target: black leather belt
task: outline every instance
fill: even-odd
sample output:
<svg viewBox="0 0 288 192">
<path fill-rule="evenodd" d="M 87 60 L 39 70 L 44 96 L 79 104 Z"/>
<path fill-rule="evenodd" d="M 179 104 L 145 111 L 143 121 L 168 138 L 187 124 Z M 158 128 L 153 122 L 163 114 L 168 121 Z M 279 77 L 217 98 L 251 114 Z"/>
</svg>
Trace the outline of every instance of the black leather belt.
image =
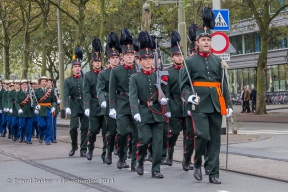
<svg viewBox="0 0 288 192">
<path fill-rule="evenodd" d="M 152 106 L 158 103 L 157 99 L 156 101 L 152 101 L 146 102 L 139 100 L 139 104 L 141 105 Z"/>
<path fill-rule="evenodd" d="M 81 95 L 80 97 L 71 97 L 72 100 L 81 100 L 82 99 Z"/>
<path fill-rule="evenodd" d="M 116 93 L 119 95 L 129 97 L 129 93 L 127 92 L 123 92 L 116 90 Z"/>
<path fill-rule="evenodd" d="M 181 98 L 181 95 L 171 93 L 170 95 L 173 100 L 176 100 Z"/>
<path fill-rule="evenodd" d="M 91 95 L 92 98 L 96 98 L 97 100 L 98 96 L 96 95 Z"/>
</svg>

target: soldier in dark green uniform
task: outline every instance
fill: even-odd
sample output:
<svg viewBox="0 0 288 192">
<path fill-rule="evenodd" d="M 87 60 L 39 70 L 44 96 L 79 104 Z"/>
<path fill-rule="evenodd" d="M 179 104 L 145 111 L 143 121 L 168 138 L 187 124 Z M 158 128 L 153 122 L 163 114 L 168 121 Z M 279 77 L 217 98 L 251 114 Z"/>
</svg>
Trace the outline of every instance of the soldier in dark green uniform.
<svg viewBox="0 0 288 192">
<path fill-rule="evenodd" d="M 129 103 L 129 83 L 131 75 L 136 72 L 136 68 L 134 64 L 134 50 L 132 42 L 132 35 L 128 29 L 123 29 L 121 32 L 120 44 L 122 45 L 122 52 L 123 56 L 124 64 L 112 69 L 110 77 L 109 88 L 109 106 L 110 110 L 109 115 L 112 118 L 116 119 L 117 127 L 118 147 L 118 155 L 119 159 L 117 163 L 118 170 L 124 168 L 127 149 L 127 137 L 130 132 L 132 132 L 132 149 L 131 170 L 135 172 L 136 160 L 136 152 L 137 134 L 137 130 L 135 122 L 131 114 L 131 111 Z"/>
<path fill-rule="evenodd" d="M 185 119 L 183 115 L 182 103 L 180 91 L 179 78 L 179 72 L 183 65 L 183 59 L 182 54 L 177 43 L 177 41 L 179 45 L 181 38 L 178 32 L 174 31 L 171 35 L 171 48 L 170 48 L 173 65 L 172 67 L 168 68 L 169 77 L 168 80 L 169 96 L 168 94 L 169 102 L 169 106 L 171 113 L 167 113 L 167 117 L 170 118 L 169 121 L 168 133 L 167 138 L 168 138 L 167 151 L 168 155 L 166 161 L 166 163 L 171 167 L 173 163 L 173 159 L 174 147 L 180 132 L 183 130 L 186 130 L 186 123 Z"/>
<path fill-rule="evenodd" d="M 6 137 L 6 133 L 7 129 L 6 128 L 8 123 L 8 119 L 9 109 L 7 105 L 8 101 L 7 102 L 8 97 L 7 97 L 9 90 L 9 80 L 5 80 L 3 81 L 4 87 L 2 94 L 2 108 L 3 106 L 2 119 L 1 130 L 0 132 L 2 137 Z"/>
<path fill-rule="evenodd" d="M 227 79 L 224 73 L 224 69 L 222 68 L 223 62 L 217 57 L 210 53 L 211 49 L 211 42 L 210 29 L 214 29 L 214 16 L 212 11 L 209 7 L 202 10 L 203 22 L 203 28 L 199 28 L 196 33 L 196 44 L 198 48 L 197 54 L 186 60 L 188 71 L 192 81 L 191 83 L 186 72 L 185 74 L 184 72 L 181 83 L 181 92 L 187 102 L 194 104 L 198 104 L 199 100 L 196 94 L 202 99 L 192 112 L 192 119 L 194 122 L 196 134 L 194 139 L 195 144 L 194 177 L 198 180 L 202 180 L 201 166 L 202 162 L 202 158 L 207 148 L 208 163 L 210 167 L 209 182 L 215 184 L 221 184 L 219 177 L 219 160 L 221 132 L 222 115 L 231 116 L 232 112 L 233 112 L 228 88 Z M 191 90 L 191 84 L 193 85 L 195 92 Z"/>
<path fill-rule="evenodd" d="M 108 36 L 108 38 L 106 48 L 106 52 L 110 67 L 105 70 L 100 72 L 98 76 L 97 84 L 96 88 L 98 97 L 99 105 L 100 105 L 102 109 L 101 111 L 101 115 L 104 115 L 106 123 L 106 155 L 105 160 L 106 164 L 110 165 L 112 162 L 112 151 L 113 151 L 116 132 L 116 121 L 115 119 L 110 117 L 109 114 L 109 101 L 108 103 L 109 97 L 108 99 L 109 93 L 109 83 L 111 71 L 113 68 L 118 66 L 119 62 L 120 43 L 117 34 L 113 32 L 111 32 Z"/>
<path fill-rule="evenodd" d="M 2 117 L 3 109 L 2 100 L 3 90 L 4 92 L 3 84 L 1 76 L 0 75 L 1 80 L 0 78 L 0 137 L 2 137 Z"/>
<path fill-rule="evenodd" d="M 142 65 L 142 69 L 141 72 L 135 74 L 131 77 L 130 82 L 130 97 L 129 99 L 133 117 L 137 123 L 139 142 L 137 145 L 137 158 L 138 162 L 137 165 L 136 170 L 139 175 L 143 175 L 144 171 L 144 159 L 147 153 L 148 142 L 152 144 L 153 157 L 152 164 L 152 178 L 163 178 L 164 176 L 160 173 L 161 157 L 162 153 L 163 137 L 163 124 L 165 121 L 165 105 L 167 104 L 167 100 L 160 87 L 159 86 L 159 90 L 155 85 L 157 77 L 155 71 L 153 67 L 153 56 L 151 49 L 153 48 L 152 41 L 147 31 L 141 31 L 138 37 L 138 40 L 140 44 L 140 61 Z"/>
<path fill-rule="evenodd" d="M 39 143 L 42 143 L 42 140 L 44 140 L 47 146 L 51 144 L 52 136 L 52 116 L 56 109 L 57 102 L 53 92 L 52 93 L 52 89 L 47 88 L 47 83 L 48 77 L 44 76 L 39 79 L 40 85 L 41 87 L 35 90 L 35 94 L 36 100 L 35 98 L 34 105 L 36 110 L 38 126 L 39 130 Z M 32 124 L 31 126 L 31 135 L 32 133 Z"/>
<path fill-rule="evenodd" d="M 69 156 L 73 156 L 78 148 L 77 138 L 78 134 L 77 128 L 79 127 L 79 118 L 81 123 L 81 133 L 80 156 L 82 157 L 86 157 L 87 145 L 87 135 L 89 123 L 88 117 L 84 115 L 83 94 L 83 77 L 81 73 L 81 62 L 83 58 L 83 54 L 82 50 L 79 46 L 75 48 L 75 54 L 72 61 L 72 67 L 73 75 L 65 79 L 64 84 L 64 105 L 66 110 L 66 114 L 70 115 L 70 134 L 72 142 L 72 148 L 70 152 L 69 151 Z"/>
<path fill-rule="evenodd" d="M 191 116 L 191 105 L 190 107 L 183 97 L 182 96 L 183 106 L 183 115 L 185 118 L 186 124 L 186 128 L 185 132 L 183 129 L 183 154 L 182 169 L 186 171 L 193 170 L 194 166 L 191 163 L 191 157 L 193 153 L 194 145 L 194 133 L 192 121 Z M 198 30 L 198 25 L 196 24 L 192 24 L 189 28 L 189 41 L 190 39 L 189 48 L 189 57 L 191 57 L 198 52 L 195 48 L 196 34 L 196 32 L 197 28 Z M 181 81 L 183 73 L 185 73 L 185 67 L 180 70 L 179 80 Z"/>
<path fill-rule="evenodd" d="M 97 80 L 100 72 L 102 71 L 102 60 L 101 56 L 102 48 L 101 43 L 99 38 L 94 38 L 92 42 L 93 49 L 92 60 L 89 62 L 92 66 L 92 70 L 88 72 L 84 75 L 83 92 L 83 101 L 85 110 L 85 114 L 89 119 L 90 123 L 87 138 L 87 144 L 88 150 L 86 155 L 88 160 L 92 160 L 93 156 L 94 144 L 96 141 L 96 135 L 99 134 L 101 128 L 102 128 L 103 146 L 103 150 L 101 157 L 104 163 L 105 162 L 106 146 L 105 138 L 106 132 L 106 125 L 104 117 L 101 113 L 101 108 L 99 104 L 98 97 L 96 91 Z"/>
<path fill-rule="evenodd" d="M 9 85 L 10 87 L 10 92 L 8 100 L 9 109 L 10 109 L 11 120 L 10 124 L 11 122 L 11 139 L 14 141 L 16 141 L 18 132 L 18 114 L 16 108 L 15 102 L 16 92 L 16 90 L 18 92 L 20 88 L 20 80 L 15 80 L 15 85 L 14 83 Z M 15 86 L 17 86 L 17 90 L 15 88 Z"/>
<path fill-rule="evenodd" d="M 21 90 L 17 92 L 16 91 L 15 100 L 15 104 L 16 108 L 19 118 L 19 132 L 20 142 L 24 137 L 25 132 L 26 134 L 26 143 L 28 144 L 32 144 L 31 140 L 32 134 L 32 124 L 34 113 L 34 111 L 32 97 L 29 93 L 28 86 L 28 82 L 26 79 L 22 79 L 21 82 Z"/>
</svg>

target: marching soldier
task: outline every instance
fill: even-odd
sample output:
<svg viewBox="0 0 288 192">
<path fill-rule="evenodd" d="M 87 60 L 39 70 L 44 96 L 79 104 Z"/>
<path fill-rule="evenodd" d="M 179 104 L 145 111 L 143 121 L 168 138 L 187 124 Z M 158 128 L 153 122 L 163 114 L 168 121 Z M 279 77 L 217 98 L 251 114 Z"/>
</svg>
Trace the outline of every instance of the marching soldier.
<svg viewBox="0 0 288 192">
<path fill-rule="evenodd" d="M 17 136 L 19 131 L 18 126 L 19 119 L 18 114 L 16 107 L 16 94 L 19 90 L 20 92 L 20 80 L 14 80 L 14 84 L 11 88 L 11 83 L 10 85 L 11 93 L 10 91 L 9 98 L 9 102 L 11 111 L 9 112 L 13 112 L 11 114 L 11 124 L 12 140 L 15 141 L 17 140 Z"/>
<path fill-rule="evenodd" d="M 64 84 L 64 103 L 66 111 L 66 114 L 70 115 L 70 135 L 72 142 L 72 148 L 70 152 L 69 151 L 69 156 L 73 156 L 78 149 L 77 138 L 78 133 L 77 129 L 79 126 L 79 118 L 81 125 L 81 133 L 80 156 L 82 157 L 86 157 L 87 145 L 87 136 L 89 121 L 88 117 L 84 115 L 83 96 L 83 91 L 82 93 L 83 85 L 83 76 L 81 73 L 82 68 L 81 67 L 81 62 L 83 58 L 83 54 L 82 50 L 79 46 L 75 48 L 75 53 L 74 58 L 72 61 L 72 69 L 73 75 L 65 79 Z"/>
<path fill-rule="evenodd" d="M 211 49 L 211 42 L 210 29 L 214 29 L 214 16 L 212 11 L 209 7 L 202 10 L 203 24 L 204 28 L 199 28 L 196 33 L 196 44 L 198 48 L 198 52 L 194 56 L 189 58 L 186 60 L 188 72 L 184 73 L 181 82 L 181 91 L 185 101 L 193 104 L 192 119 L 194 122 L 194 132 L 196 132 L 195 139 L 194 175 L 195 179 L 199 181 L 202 180 L 201 166 L 202 162 L 202 158 L 207 148 L 208 163 L 210 167 L 209 178 L 209 182 L 215 184 L 221 184 L 219 177 L 219 160 L 221 132 L 222 115 L 231 116 L 232 112 L 233 112 L 228 88 L 227 79 L 224 73 L 225 62 L 210 53 Z M 191 83 L 188 77 L 189 73 L 192 82 Z M 191 90 L 191 85 L 195 91 Z M 199 96 L 201 100 L 199 103 Z M 193 105 L 198 104 L 196 107 Z"/>
<path fill-rule="evenodd" d="M 85 115 L 89 118 L 90 123 L 87 138 L 87 144 L 88 150 L 86 155 L 88 160 L 92 160 L 93 156 L 94 144 L 96 141 L 96 135 L 99 134 L 101 127 L 102 129 L 103 146 L 102 153 L 101 157 L 104 163 L 105 162 L 106 144 L 105 140 L 106 130 L 106 126 L 104 117 L 101 113 L 101 107 L 100 107 L 96 91 L 97 80 L 100 72 L 102 71 L 102 60 L 101 56 L 102 48 L 101 43 L 99 38 L 93 38 L 92 44 L 94 51 L 92 55 L 92 60 L 89 62 L 92 66 L 92 70 L 86 73 L 84 76 L 83 99 L 85 111 Z"/>
<path fill-rule="evenodd" d="M 168 81 L 169 95 L 168 93 L 169 102 L 169 106 L 171 113 L 167 113 L 167 117 L 171 119 L 169 119 L 168 129 L 168 133 L 167 138 L 168 138 L 167 151 L 168 155 L 166 161 L 167 165 L 172 166 L 173 162 L 174 147 L 176 143 L 177 139 L 179 135 L 182 130 L 186 131 L 186 123 L 185 119 L 183 115 L 182 103 L 180 91 L 179 78 L 179 74 L 180 70 L 183 66 L 183 62 L 182 51 L 179 46 L 181 38 L 179 32 L 173 31 L 171 35 L 171 46 L 170 50 L 173 63 L 173 66 L 168 69 L 169 76 Z"/>
<path fill-rule="evenodd" d="M 37 120 L 37 116 L 34 112 L 32 127 L 32 137 L 33 137 L 35 136 L 35 132 L 36 134 L 36 138 L 39 139 L 38 132 L 38 125 Z M 38 81 L 36 80 L 31 80 L 31 87 L 33 92 L 37 89 L 38 85 Z"/>
<path fill-rule="evenodd" d="M 26 143 L 28 144 L 32 144 L 31 140 L 32 134 L 32 124 L 34 113 L 32 97 L 29 93 L 28 86 L 28 82 L 26 79 L 22 79 L 21 82 L 21 90 L 17 92 L 16 91 L 15 100 L 15 104 L 16 108 L 19 118 L 19 133 L 20 141 L 24 139 L 24 134 L 26 131 Z"/>
<path fill-rule="evenodd" d="M 186 129 L 183 133 L 184 137 L 183 142 L 183 157 L 182 166 L 183 170 L 187 171 L 195 169 L 194 168 L 194 167 L 191 163 L 191 157 L 193 153 L 194 145 L 194 138 L 195 134 L 194 133 L 192 120 L 191 115 L 191 106 L 190 109 L 188 104 L 182 96 L 181 98 L 183 102 L 183 114 L 186 119 Z M 197 28 L 198 30 L 198 25 L 196 24 L 192 24 L 189 29 L 189 41 L 190 39 L 189 48 L 189 57 L 191 57 L 198 52 L 195 48 L 196 34 L 196 32 Z M 183 67 L 180 71 L 179 78 L 181 81 L 183 73 L 185 73 L 185 69 Z"/>
<path fill-rule="evenodd" d="M 8 109 L 7 120 L 8 133 L 8 139 L 12 139 L 12 134 L 13 136 L 12 129 L 12 115 L 13 111 L 12 106 L 13 108 L 12 104 L 11 95 L 14 89 L 15 89 L 14 85 L 13 80 L 9 80 L 9 86 L 8 90 L 9 90 L 6 97 L 7 97 L 7 105 Z"/>
<path fill-rule="evenodd" d="M 160 87 L 160 84 L 158 88 L 155 86 L 157 78 L 162 78 L 155 74 L 153 67 L 153 56 L 151 49 L 153 48 L 151 45 L 151 40 L 147 31 L 141 31 L 138 37 L 138 40 L 140 44 L 140 61 L 142 65 L 142 71 L 131 76 L 130 83 L 130 95 L 129 99 L 133 117 L 137 123 L 139 142 L 137 145 L 137 165 L 136 170 L 139 175 L 143 175 L 144 171 L 144 160 L 147 151 L 148 143 L 152 143 L 153 158 L 152 163 L 152 178 L 163 178 L 164 176 L 160 173 L 161 157 L 162 153 L 163 137 L 163 124 L 165 121 L 165 105 L 167 104 L 167 100 Z"/>
<path fill-rule="evenodd" d="M 134 64 L 134 49 L 132 39 L 132 35 L 128 29 L 123 29 L 121 32 L 120 44 L 122 45 L 122 52 L 123 56 L 124 64 L 112 69 L 110 77 L 109 88 L 109 105 L 110 109 L 109 116 L 112 118 L 116 119 L 117 127 L 118 147 L 118 155 L 119 159 L 117 163 L 118 169 L 122 169 L 126 164 L 125 159 L 127 151 L 127 137 L 130 132 L 132 132 L 132 152 L 131 167 L 131 171 L 135 171 L 136 161 L 136 154 L 137 132 L 136 125 L 131 113 L 129 102 L 129 83 L 131 75 L 136 72 L 136 68 Z"/>
<path fill-rule="evenodd" d="M 112 32 L 108 35 L 108 39 L 106 47 L 106 52 L 110 67 L 105 70 L 100 72 L 98 76 L 97 84 L 96 88 L 98 97 L 99 104 L 101 107 L 101 115 L 105 115 L 104 116 L 106 123 L 106 154 L 105 161 L 108 165 L 112 164 L 112 152 L 114 147 L 116 131 L 116 121 L 115 119 L 110 117 L 109 114 L 109 101 L 108 103 L 109 97 L 108 99 L 109 93 L 109 87 L 110 75 L 113 68 L 117 67 L 119 63 L 119 59 L 120 45 L 118 37 L 116 33 Z"/>
<path fill-rule="evenodd" d="M 54 87 L 54 79 L 52 78 L 48 78 L 47 84 L 47 88 L 51 89 L 52 94 L 53 92 L 53 97 L 56 97 L 54 98 L 57 102 L 57 104 L 55 108 L 55 112 L 52 115 L 52 137 L 51 142 L 53 143 L 57 143 L 57 138 L 56 140 L 57 134 L 57 117 L 59 113 L 59 105 L 61 104 L 61 100 L 59 98 L 59 94 L 56 89 L 56 87 Z"/>
<path fill-rule="evenodd" d="M 36 111 L 38 117 L 37 117 L 39 132 L 39 143 L 43 143 L 42 142 L 45 136 L 45 141 L 46 145 L 50 145 L 51 144 L 52 136 L 52 116 L 55 111 L 56 107 L 56 102 L 57 102 L 53 94 L 52 90 L 47 87 L 47 82 L 48 78 L 45 76 L 43 76 L 38 80 L 41 87 L 35 90 L 35 96 L 36 98 L 34 102 L 35 107 Z"/>
<path fill-rule="evenodd" d="M 9 80 L 4 80 L 3 85 L 4 83 L 4 89 L 2 95 L 2 103 L 3 111 L 2 116 L 1 137 L 6 137 L 6 133 L 7 129 L 6 128 L 8 123 L 8 119 L 9 109 L 7 105 L 8 101 L 7 102 L 8 97 L 7 97 L 9 89 Z"/>
</svg>

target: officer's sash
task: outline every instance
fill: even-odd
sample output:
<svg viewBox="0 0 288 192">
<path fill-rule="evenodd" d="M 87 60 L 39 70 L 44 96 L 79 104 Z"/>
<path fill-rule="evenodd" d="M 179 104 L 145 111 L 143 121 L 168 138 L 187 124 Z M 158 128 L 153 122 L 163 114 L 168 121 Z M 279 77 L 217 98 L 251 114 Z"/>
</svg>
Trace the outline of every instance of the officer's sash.
<svg viewBox="0 0 288 192">
<path fill-rule="evenodd" d="M 44 96 L 40 98 L 40 100 L 38 101 L 42 102 L 47 99 L 51 92 L 51 89 L 48 89 Z"/>
<path fill-rule="evenodd" d="M 23 106 L 28 102 L 30 98 L 29 94 L 27 94 L 26 98 L 19 104 L 22 106 Z"/>
</svg>

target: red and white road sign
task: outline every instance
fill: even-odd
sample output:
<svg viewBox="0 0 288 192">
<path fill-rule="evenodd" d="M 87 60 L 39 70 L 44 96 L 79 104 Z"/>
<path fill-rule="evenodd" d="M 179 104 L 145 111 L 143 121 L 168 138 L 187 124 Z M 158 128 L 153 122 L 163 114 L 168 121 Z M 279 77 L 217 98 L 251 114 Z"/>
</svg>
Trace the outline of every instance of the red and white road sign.
<svg viewBox="0 0 288 192">
<path fill-rule="evenodd" d="M 217 54 L 221 54 L 225 52 L 228 48 L 230 44 L 229 38 L 225 33 L 217 31 L 217 32 L 212 33 L 211 36 L 212 41 L 211 44 L 211 49 L 212 53 Z"/>
</svg>

